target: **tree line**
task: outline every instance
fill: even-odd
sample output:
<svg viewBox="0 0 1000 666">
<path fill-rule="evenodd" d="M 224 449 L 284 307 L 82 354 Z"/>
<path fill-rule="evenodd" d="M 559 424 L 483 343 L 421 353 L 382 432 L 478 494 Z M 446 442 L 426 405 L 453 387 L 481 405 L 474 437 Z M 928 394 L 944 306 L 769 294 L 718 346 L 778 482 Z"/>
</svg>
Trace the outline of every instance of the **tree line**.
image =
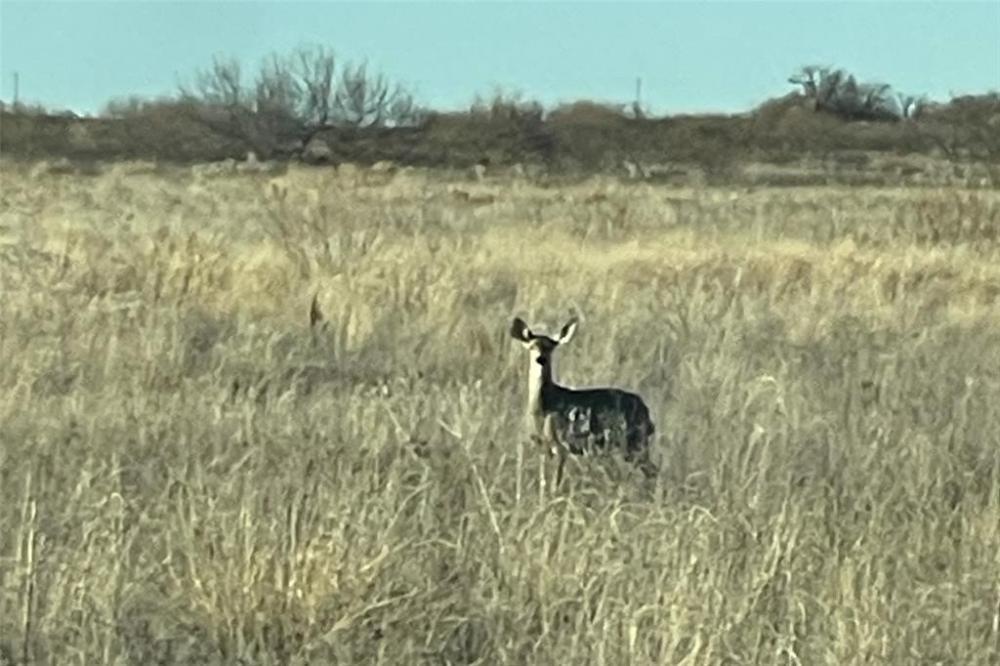
<svg viewBox="0 0 1000 666">
<path fill-rule="evenodd" d="M 436 166 L 464 166 L 474 161 L 511 162 L 535 161 L 571 169 L 598 169 L 628 158 L 699 161 L 710 167 L 738 158 L 777 159 L 842 150 L 869 150 L 941 153 L 950 158 L 1000 160 L 1000 94 L 995 92 L 935 103 L 920 95 L 898 93 L 889 84 L 865 82 L 840 68 L 814 65 L 801 67 L 787 81 L 797 88 L 781 98 L 768 100 L 747 114 L 654 117 L 635 104 L 610 104 L 582 101 L 547 109 L 539 103 L 501 92 L 476 99 L 465 113 L 441 113 L 420 105 L 412 91 L 364 62 L 342 62 L 330 47 L 303 46 L 285 54 L 272 54 L 250 71 L 233 58 L 218 58 L 169 96 L 159 99 L 128 98 L 110 101 L 98 118 L 84 119 L 49 114 L 38 108 L 4 106 L 0 148 L 11 154 L 71 153 L 77 156 L 144 157 L 183 161 L 241 157 L 250 151 L 262 159 L 369 160 L 385 159 Z"/>
</svg>

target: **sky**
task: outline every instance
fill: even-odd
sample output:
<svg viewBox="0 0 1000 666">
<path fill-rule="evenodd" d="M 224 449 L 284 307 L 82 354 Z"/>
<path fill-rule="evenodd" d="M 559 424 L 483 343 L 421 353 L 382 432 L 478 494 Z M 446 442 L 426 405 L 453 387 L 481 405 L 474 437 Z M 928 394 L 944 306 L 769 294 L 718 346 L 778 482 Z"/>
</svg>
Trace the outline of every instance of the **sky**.
<svg viewBox="0 0 1000 666">
<path fill-rule="evenodd" d="M 498 88 L 550 105 L 581 99 L 625 103 L 635 98 L 636 78 L 642 78 L 642 102 L 652 113 L 740 112 L 793 89 L 786 79 L 802 64 L 842 66 L 863 81 L 890 83 L 898 91 L 945 101 L 953 95 L 1000 90 L 1000 2 L 913 1 L 683 2 L 322 2 L 180 1 L 0 0 L 0 100 L 12 101 L 14 73 L 18 72 L 20 101 L 94 114 L 112 97 L 169 95 L 217 56 L 233 56 L 252 69 L 270 52 L 286 53 L 303 44 L 331 46 L 342 60 L 364 60 L 415 92 L 419 102 L 437 109 L 466 109 L 477 94 L 490 95 Z"/>
</svg>

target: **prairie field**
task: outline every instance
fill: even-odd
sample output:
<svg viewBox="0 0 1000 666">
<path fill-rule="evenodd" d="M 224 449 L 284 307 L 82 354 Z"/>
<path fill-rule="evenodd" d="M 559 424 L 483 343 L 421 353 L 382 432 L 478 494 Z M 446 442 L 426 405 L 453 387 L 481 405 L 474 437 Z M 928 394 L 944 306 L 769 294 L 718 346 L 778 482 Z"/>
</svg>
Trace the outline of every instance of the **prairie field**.
<svg viewBox="0 0 1000 666">
<path fill-rule="evenodd" d="M 89 173 L 51 173 L 4 162 L 0 210 L 0 664 L 937 664 L 961 666 L 1000 664 L 1000 190 L 953 187 L 669 187 L 605 178 L 560 183 L 506 177 L 474 182 L 458 174 L 290 168 L 284 175 L 204 173 L 124 164 Z M 654 413 L 658 475 L 650 480 L 615 455 L 570 458 L 562 483 L 525 428 L 527 355 L 508 333 L 514 315 L 552 332 L 574 313 L 582 317 L 578 336 L 558 354 L 558 378 L 571 386 L 614 385 L 640 392 Z"/>
</svg>

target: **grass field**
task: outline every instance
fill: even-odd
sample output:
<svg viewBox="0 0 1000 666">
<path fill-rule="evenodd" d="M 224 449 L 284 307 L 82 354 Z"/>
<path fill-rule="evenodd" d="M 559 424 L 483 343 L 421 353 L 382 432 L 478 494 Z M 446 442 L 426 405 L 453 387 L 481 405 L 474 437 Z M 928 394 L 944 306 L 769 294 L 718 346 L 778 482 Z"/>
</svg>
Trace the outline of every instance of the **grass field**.
<svg viewBox="0 0 1000 666">
<path fill-rule="evenodd" d="M 1000 660 L 1000 191 L 984 189 L 846 188 L 672 189 L 598 179 L 549 187 L 509 180 L 476 184 L 415 171 L 396 175 L 295 170 L 276 178 L 253 174 L 204 179 L 183 171 L 115 168 L 99 175 L 40 174 L 10 163 L 3 165 L 0 221 L 0 663 L 105 664 L 997 664 Z M 651 482 L 616 457 L 572 459 L 561 486 L 524 431 L 526 358 L 507 330 L 515 314 L 551 330 L 577 311 L 583 318 L 577 338 L 560 352 L 558 376 L 571 385 L 616 384 L 642 393 L 657 422 L 660 475 Z M 308 313 L 315 294 L 325 322 L 311 330 Z"/>
</svg>

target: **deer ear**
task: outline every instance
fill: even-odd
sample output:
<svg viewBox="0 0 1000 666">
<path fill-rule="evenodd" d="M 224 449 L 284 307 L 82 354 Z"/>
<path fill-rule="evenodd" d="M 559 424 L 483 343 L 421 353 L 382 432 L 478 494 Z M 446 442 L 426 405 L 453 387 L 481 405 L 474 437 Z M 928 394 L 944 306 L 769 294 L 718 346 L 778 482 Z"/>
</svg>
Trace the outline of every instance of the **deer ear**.
<svg viewBox="0 0 1000 666">
<path fill-rule="evenodd" d="M 564 344 L 570 341 L 573 337 L 577 329 L 578 319 L 574 317 L 562 328 L 558 340 L 558 344 Z"/>
<path fill-rule="evenodd" d="M 515 317 L 512 322 L 510 330 L 511 337 L 521 342 L 526 343 L 530 341 L 533 335 L 525 322 L 520 317 Z"/>
</svg>

